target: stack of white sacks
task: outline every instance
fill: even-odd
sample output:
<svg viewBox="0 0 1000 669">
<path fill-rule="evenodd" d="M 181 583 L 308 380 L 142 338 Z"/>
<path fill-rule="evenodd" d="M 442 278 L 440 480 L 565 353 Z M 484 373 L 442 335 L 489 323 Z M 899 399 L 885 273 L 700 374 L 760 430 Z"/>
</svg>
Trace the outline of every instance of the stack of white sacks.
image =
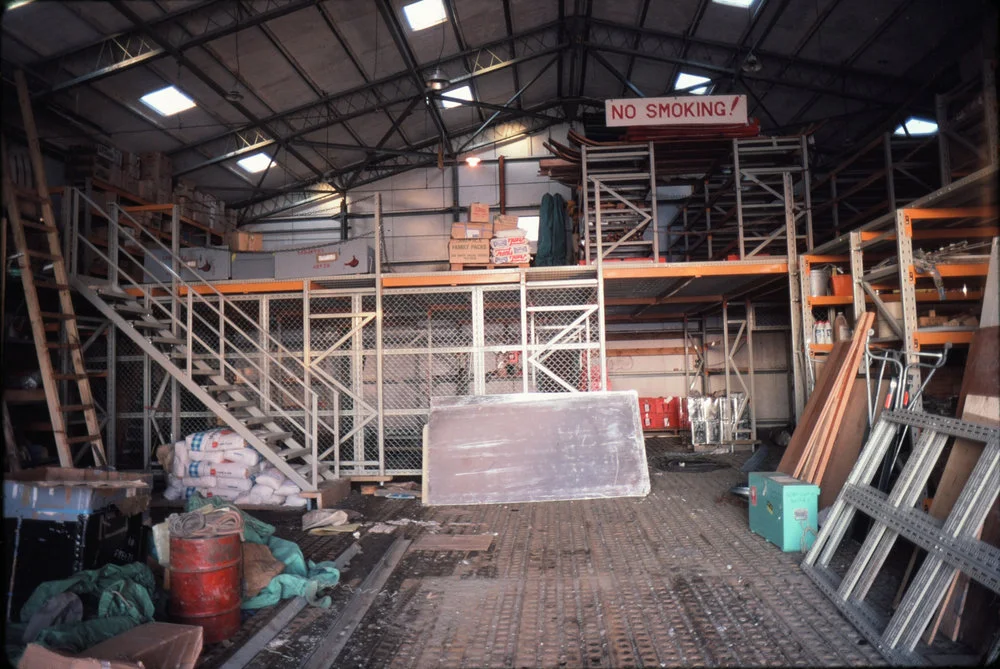
<svg viewBox="0 0 1000 669">
<path fill-rule="evenodd" d="M 192 434 L 174 444 L 172 470 L 168 476 L 168 487 L 163 496 L 170 501 L 187 498 L 197 493 L 205 497 L 216 497 L 239 504 L 281 505 L 300 507 L 307 506 L 308 500 L 301 496 L 301 488 L 268 463 L 262 461 L 260 454 L 248 445 L 240 435 L 229 429 L 216 429 Z"/>
<path fill-rule="evenodd" d="M 494 238 L 490 240 L 492 264 L 521 264 L 530 262 L 530 247 L 524 230 L 516 228 L 514 229 L 497 231 Z"/>
</svg>

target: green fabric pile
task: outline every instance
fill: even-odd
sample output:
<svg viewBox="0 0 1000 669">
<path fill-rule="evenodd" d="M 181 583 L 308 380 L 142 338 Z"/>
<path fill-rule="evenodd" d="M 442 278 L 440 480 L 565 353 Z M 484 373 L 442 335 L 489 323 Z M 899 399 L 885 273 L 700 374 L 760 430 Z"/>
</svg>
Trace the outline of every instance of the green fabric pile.
<svg viewBox="0 0 1000 669">
<path fill-rule="evenodd" d="M 76 593 L 84 603 L 84 620 L 44 628 L 34 641 L 49 648 L 77 653 L 141 624 L 152 621 L 154 612 L 155 580 L 151 571 L 144 563 L 133 563 L 126 565 L 107 565 L 99 569 L 80 572 L 67 579 L 44 582 L 36 588 L 20 612 L 20 624 L 7 625 L 7 653 L 14 665 L 23 651 L 20 641 L 29 621 L 52 597 L 65 592 Z"/>
<path fill-rule="evenodd" d="M 296 543 L 273 536 L 276 528 L 239 510 L 244 520 L 244 541 L 266 545 L 274 556 L 286 565 L 284 572 L 273 578 L 269 584 L 254 597 L 244 600 L 241 606 L 245 609 L 257 609 L 274 605 L 280 601 L 302 595 L 313 605 L 328 608 L 331 602 L 329 596 L 318 596 L 325 589 L 335 586 L 339 581 L 339 572 L 332 562 L 326 561 L 318 563 L 306 559 Z M 187 500 L 186 511 L 193 511 L 206 505 L 235 507 L 219 498 L 205 498 L 195 493 Z"/>
</svg>

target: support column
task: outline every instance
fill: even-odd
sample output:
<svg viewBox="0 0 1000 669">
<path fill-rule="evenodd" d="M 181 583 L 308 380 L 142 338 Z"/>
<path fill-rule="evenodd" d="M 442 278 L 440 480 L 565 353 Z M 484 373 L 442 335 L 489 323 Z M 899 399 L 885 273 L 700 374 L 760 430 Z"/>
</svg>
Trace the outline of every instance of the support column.
<svg viewBox="0 0 1000 669">
<path fill-rule="evenodd" d="M 920 360 L 916 353 L 921 349 L 917 340 L 917 330 L 918 320 L 915 293 L 915 270 L 913 262 L 912 233 L 911 221 L 905 209 L 896 210 L 896 225 L 898 268 L 901 302 L 903 313 L 903 339 L 902 343 L 906 364 L 914 365 Z M 911 398 L 915 396 L 920 386 L 920 369 L 914 366 L 910 371 L 907 383 Z"/>
<path fill-rule="evenodd" d="M 803 362 L 808 353 L 804 350 L 801 314 L 804 299 L 801 287 L 796 235 L 795 215 L 793 203 L 793 187 L 791 175 L 785 172 L 783 178 L 785 210 L 786 242 L 786 250 L 789 280 L 791 337 L 792 349 L 791 361 L 793 374 L 794 406 L 796 420 L 800 419 L 805 403 L 805 380 L 803 372 Z"/>
</svg>

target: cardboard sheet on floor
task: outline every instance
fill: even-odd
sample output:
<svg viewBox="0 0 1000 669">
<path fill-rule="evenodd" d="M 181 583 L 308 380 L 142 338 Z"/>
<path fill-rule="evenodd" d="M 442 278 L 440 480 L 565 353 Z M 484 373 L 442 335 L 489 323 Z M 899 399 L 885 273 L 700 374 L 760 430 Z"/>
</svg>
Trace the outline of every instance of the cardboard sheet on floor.
<svg viewBox="0 0 1000 669">
<path fill-rule="evenodd" d="M 528 502 L 638 496 L 647 495 L 650 485 L 636 391 L 504 395 L 433 399 L 423 450 L 423 503 L 429 505 L 455 505 Z"/>
<path fill-rule="evenodd" d="M 36 644 L 30 644 L 18 664 L 18 669 L 194 669 L 203 647 L 203 629 L 197 626 L 155 622 L 141 625 L 92 647 L 75 657 L 52 651 Z"/>
</svg>

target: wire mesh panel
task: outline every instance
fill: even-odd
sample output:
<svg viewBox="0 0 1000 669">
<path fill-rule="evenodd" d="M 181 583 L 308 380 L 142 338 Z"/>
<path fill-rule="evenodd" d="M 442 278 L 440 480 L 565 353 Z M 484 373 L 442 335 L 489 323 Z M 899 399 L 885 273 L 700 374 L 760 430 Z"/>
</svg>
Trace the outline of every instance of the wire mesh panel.
<svg viewBox="0 0 1000 669">
<path fill-rule="evenodd" d="M 422 429 L 428 418 L 431 397 L 475 394 L 475 380 L 472 290 L 468 288 L 442 289 L 434 294 L 411 290 L 386 290 L 383 299 L 383 410 L 386 472 L 419 472 L 421 468 Z"/>
<path fill-rule="evenodd" d="M 529 376 L 529 392 L 576 392 L 602 389 L 602 367 L 600 359 L 600 314 L 598 306 L 596 282 L 553 282 L 529 284 L 526 291 L 527 349 L 526 369 Z"/>
<path fill-rule="evenodd" d="M 335 474 L 416 474 L 422 471 L 422 433 L 434 397 L 541 392 L 576 392 L 602 389 L 601 332 L 596 280 L 561 280 L 508 284 L 383 290 L 382 301 L 382 339 L 378 339 L 378 302 L 374 287 L 313 290 L 300 293 L 228 298 L 222 309 L 228 321 L 220 324 L 216 297 L 206 303 L 195 300 L 189 317 L 186 302 L 177 304 L 181 321 L 191 323 L 192 364 L 223 365 L 227 382 L 247 382 L 259 390 L 279 426 L 296 435 L 302 434 L 304 390 L 296 378 L 303 379 L 317 396 L 317 437 L 319 458 Z M 177 388 L 179 437 L 219 425 L 219 419 L 157 366 L 139 355 L 123 357 L 120 394 L 129 396 L 118 408 L 121 438 L 136 439 L 148 450 L 169 439 L 174 420 L 172 394 Z M 182 353 L 175 362 L 182 368 L 188 363 Z M 271 356 L 262 355 L 257 346 L 263 346 Z"/>
</svg>

